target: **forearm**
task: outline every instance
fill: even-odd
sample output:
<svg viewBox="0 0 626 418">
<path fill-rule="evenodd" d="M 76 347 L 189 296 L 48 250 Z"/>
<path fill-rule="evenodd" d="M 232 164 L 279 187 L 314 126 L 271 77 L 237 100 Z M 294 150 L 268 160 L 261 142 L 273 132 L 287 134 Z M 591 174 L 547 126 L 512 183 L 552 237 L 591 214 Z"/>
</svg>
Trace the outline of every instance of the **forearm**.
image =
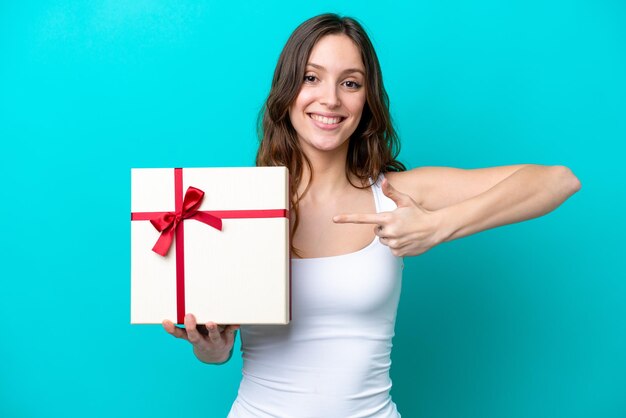
<svg viewBox="0 0 626 418">
<path fill-rule="evenodd" d="M 580 189 L 580 182 L 567 167 L 559 166 L 551 166 L 529 165 L 518 170 L 484 193 L 454 205 L 441 209 L 443 222 L 443 233 L 442 242 L 453 240 L 485 230 L 538 217 L 550 212 L 556 208 L 574 193 Z"/>
</svg>

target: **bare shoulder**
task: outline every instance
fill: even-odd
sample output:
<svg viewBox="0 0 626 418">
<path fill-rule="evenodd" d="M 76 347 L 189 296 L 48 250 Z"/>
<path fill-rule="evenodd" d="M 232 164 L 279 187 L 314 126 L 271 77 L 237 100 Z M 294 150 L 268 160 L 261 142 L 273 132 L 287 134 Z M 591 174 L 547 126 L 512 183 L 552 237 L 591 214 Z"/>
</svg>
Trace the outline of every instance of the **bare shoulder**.
<svg viewBox="0 0 626 418">
<path fill-rule="evenodd" d="M 428 173 L 424 168 L 415 168 L 415 169 L 399 172 L 388 172 L 384 174 L 385 177 L 392 186 L 392 187 L 401 192 L 410 195 L 416 202 L 421 204 L 422 198 L 424 194 L 424 189 L 426 184 Z"/>
<path fill-rule="evenodd" d="M 472 169 L 465 169 L 450 167 L 425 166 L 401 172 L 389 172 L 384 175 L 395 189 L 410 196 L 420 205 L 429 210 L 435 210 L 455 204 L 483 193 L 518 170 L 530 164 L 511 165 Z"/>
</svg>

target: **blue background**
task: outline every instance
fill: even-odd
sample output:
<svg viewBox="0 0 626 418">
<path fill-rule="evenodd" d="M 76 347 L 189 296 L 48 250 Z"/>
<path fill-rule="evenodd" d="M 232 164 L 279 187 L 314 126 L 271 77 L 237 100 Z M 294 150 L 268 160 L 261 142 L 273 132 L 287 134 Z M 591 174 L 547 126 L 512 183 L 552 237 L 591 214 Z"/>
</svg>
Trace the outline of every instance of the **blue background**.
<svg viewBox="0 0 626 418">
<path fill-rule="evenodd" d="M 553 213 L 542 218 L 489 231 L 441 245 L 422 256 L 407 260 L 393 353 L 392 394 L 404 417 L 626 417 L 626 295 L 623 148 L 626 132 L 626 4 L 620 0 L 557 0 L 373 2 L 320 1 L 312 3 L 184 0 L 0 1 L 0 196 L 2 287 L 0 294 L 0 417 L 224 417 L 237 392 L 241 363 L 238 351 L 227 366 L 211 366 L 198 363 L 187 344 L 169 337 L 159 326 L 129 326 L 129 171 L 130 167 L 231 166 L 252 165 L 256 148 L 255 120 L 267 93 L 278 54 L 291 31 L 304 19 L 328 10 L 358 17 L 369 31 L 381 59 L 393 115 L 403 142 L 402 159 L 410 167 L 437 165 L 471 168 L 519 163 L 562 164 L 571 168 L 582 182 L 582 190 Z"/>
</svg>

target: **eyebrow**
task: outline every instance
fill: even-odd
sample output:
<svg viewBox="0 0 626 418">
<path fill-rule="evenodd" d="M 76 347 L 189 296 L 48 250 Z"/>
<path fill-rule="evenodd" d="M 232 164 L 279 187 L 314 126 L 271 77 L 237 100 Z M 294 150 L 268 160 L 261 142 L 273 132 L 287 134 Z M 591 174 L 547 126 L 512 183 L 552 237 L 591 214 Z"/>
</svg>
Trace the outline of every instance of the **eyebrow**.
<svg viewBox="0 0 626 418">
<path fill-rule="evenodd" d="M 365 73 L 362 69 L 358 68 L 350 68 L 343 70 L 341 74 L 353 73 L 356 72 L 361 74 L 365 77 Z M 324 67 L 318 64 L 312 63 L 307 63 L 307 66 L 310 66 L 320 70 L 326 70 Z"/>
</svg>

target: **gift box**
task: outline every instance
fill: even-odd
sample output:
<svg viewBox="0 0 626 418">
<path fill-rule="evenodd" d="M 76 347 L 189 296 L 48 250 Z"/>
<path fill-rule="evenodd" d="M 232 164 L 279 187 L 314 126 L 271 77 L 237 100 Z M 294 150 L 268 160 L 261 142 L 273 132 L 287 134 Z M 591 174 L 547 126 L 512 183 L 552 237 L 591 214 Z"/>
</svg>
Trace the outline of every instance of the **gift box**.
<svg viewBox="0 0 626 418">
<path fill-rule="evenodd" d="M 288 170 L 284 167 L 249 167 L 245 168 L 221 168 L 131 169 L 131 324 L 161 323 L 165 319 L 182 325 L 185 313 L 193 313 L 200 324 L 211 321 L 221 324 L 287 324 L 290 318 L 289 197 Z"/>
</svg>

